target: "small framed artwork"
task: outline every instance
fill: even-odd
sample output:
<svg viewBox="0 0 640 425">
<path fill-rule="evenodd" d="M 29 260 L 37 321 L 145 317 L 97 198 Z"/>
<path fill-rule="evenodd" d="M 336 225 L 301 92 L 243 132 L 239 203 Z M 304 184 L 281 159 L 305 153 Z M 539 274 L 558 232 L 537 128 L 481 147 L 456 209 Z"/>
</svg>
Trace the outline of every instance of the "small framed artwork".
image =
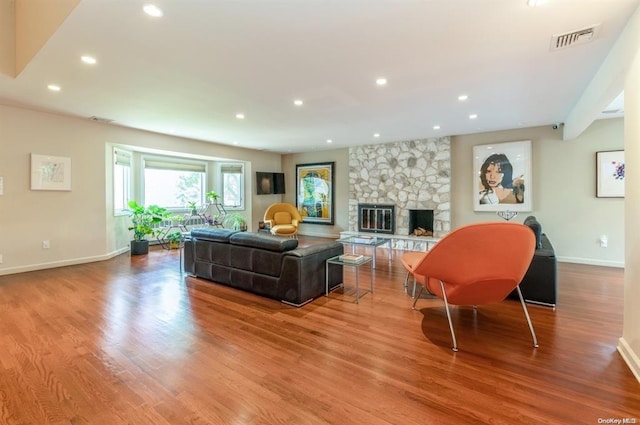
<svg viewBox="0 0 640 425">
<path fill-rule="evenodd" d="M 625 191 L 625 161 L 624 150 L 618 150 L 614 151 L 604 151 L 596 152 L 596 197 L 624 197 Z"/>
<path fill-rule="evenodd" d="M 61 157 L 35 154 L 31 154 L 31 190 L 71 191 L 71 159 L 67 157 Z"/>
<path fill-rule="evenodd" d="M 304 223 L 329 224 L 334 224 L 334 162 L 326 162 L 328 163 L 305 164 L 296 164 L 296 206 L 302 217 Z"/>
<path fill-rule="evenodd" d="M 473 146 L 474 165 L 473 180 L 473 199 L 475 211 L 531 211 L 533 194 L 531 158 L 531 140 Z"/>
</svg>

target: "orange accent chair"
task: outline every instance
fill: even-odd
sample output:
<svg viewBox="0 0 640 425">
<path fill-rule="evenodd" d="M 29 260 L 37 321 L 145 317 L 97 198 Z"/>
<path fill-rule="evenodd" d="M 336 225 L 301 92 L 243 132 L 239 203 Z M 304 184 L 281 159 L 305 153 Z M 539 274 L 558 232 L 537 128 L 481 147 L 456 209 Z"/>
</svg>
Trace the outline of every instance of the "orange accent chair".
<svg viewBox="0 0 640 425">
<path fill-rule="evenodd" d="M 409 276 L 413 276 L 413 283 L 412 298 L 416 298 L 415 297 L 417 282 L 415 277 L 413 274 L 413 269 L 423 258 L 426 254 L 426 252 L 407 252 L 402 255 L 401 262 L 407 271 L 404 283 L 405 293 L 408 293 L 408 282 Z"/>
<path fill-rule="evenodd" d="M 418 263 L 414 263 L 412 269 L 408 269 L 422 286 L 413 303 L 413 309 L 423 289 L 444 301 L 448 321 L 453 343 L 453 351 L 459 351 L 448 305 L 471 305 L 475 308 L 479 305 L 501 302 L 516 288 L 533 340 L 533 345 L 537 348 L 538 344 L 531 320 L 519 286 L 532 260 L 535 249 L 535 236 L 529 227 L 520 223 L 504 223 L 484 223 L 468 225 L 454 230 L 444 237 L 428 251 Z"/>
<path fill-rule="evenodd" d="M 287 203 L 275 203 L 268 207 L 264 215 L 264 223 L 270 227 L 270 231 L 273 235 L 282 236 L 286 236 L 292 238 L 297 238 L 298 226 L 302 222 L 302 218 L 295 206 Z"/>
</svg>

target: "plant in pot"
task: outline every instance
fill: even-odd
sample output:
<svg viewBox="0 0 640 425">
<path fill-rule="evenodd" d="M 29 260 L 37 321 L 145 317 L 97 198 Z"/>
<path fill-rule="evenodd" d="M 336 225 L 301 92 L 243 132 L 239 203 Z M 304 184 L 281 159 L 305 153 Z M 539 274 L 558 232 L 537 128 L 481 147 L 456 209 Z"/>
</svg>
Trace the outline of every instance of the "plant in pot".
<svg viewBox="0 0 640 425">
<path fill-rule="evenodd" d="M 209 203 L 214 204 L 220 199 L 220 196 L 214 191 L 210 191 L 205 193 L 206 198 Z"/>
<path fill-rule="evenodd" d="M 175 214 L 168 217 L 168 218 L 171 222 L 172 226 L 173 226 L 177 227 L 182 225 L 184 221 L 184 217 L 183 215 Z"/>
<path fill-rule="evenodd" d="M 149 235 L 155 235 L 157 230 L 156 225 L 166 218 L 167 214 L 167 210 L 156 205 L 152 205 L 145 207 L 139 204 L 135 200 L 131 200 L 128 204 L 132 224 L 128 229 L 134 231 L 134 238 L 131 242 L 131 254 L 136 255 L 147 254 L 149 241 L 145 237 Z"/>
<path fill-rule="evenodd" d="M 170 249 L 174 249 L 179 248 L 183 237 L 181 232 L 175 231 L 176 232 L 169 233 L 166 237 Z"/>
<path fill-rule="evenodd" d="M 192 201 L 189 201 L 187 204 L 188 209 L 190 209 L 192 215 L 197 215 L 197 206 L 196 202 Z"/>
<path fill-rule="evenodd" d="M 246 218 L 242 215 L 238 213 L 231 213 L 224 216 L 223 225 L 234 230 L 247 231 L 247 223 Z"/>
</svg>

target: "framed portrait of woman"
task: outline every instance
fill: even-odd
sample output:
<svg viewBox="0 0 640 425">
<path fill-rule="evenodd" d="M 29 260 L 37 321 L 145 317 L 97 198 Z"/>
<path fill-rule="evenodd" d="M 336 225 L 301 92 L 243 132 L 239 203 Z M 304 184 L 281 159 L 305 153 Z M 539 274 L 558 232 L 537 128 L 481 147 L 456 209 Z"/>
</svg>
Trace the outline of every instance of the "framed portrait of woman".
<svg viewBox="0 0 640 425">
<path fill-rule="evenodd" d="M 531 211 L 533 194 L 531 157 L 531 140 L 473 146 L 474 165 L 473 182 L 473 202 L 475 211 Z"/>
</svg>

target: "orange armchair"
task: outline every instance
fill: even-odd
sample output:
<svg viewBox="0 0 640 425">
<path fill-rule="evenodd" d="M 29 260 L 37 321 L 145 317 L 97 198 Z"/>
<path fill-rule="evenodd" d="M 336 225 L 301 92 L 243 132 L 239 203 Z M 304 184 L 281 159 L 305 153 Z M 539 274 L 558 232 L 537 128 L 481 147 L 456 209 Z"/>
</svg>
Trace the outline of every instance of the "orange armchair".
<svg viewBox="0 0 640 425">
<path fill-rule="evenodd" d="M 422 286 L 413 303 L 414 308 L 423 288 L 444 301 L 448 321 L 453 343 L 453 350 L 458 351 L 457 343 L 448 305 L 470 305 L 474 306 L 502 301 L 516 288 L 533 340 L 534 348 L 539 346 L 519 285 L 531 262 L 535 248 L 535 237 L 530 228 L 518 223 L 480 223 L 462 227 L 453 231 L 443 238 L 415 264 L 408 270 Z"/>
<path fill-rule="evenodd" d="M 295 206 L 285 203 L 275 203 L 268 207 L 264 215 L 264 222 L 270 227 L 272 235 L 285 236 L 295 238 L 297 238 L 298 226 L 302 222 L 302 218 Z"/>
<path fill-rule="evenodd" d="M 407 271 L 404 283 L 405 293 L 408 293 L 408 282 L 409 276 L 414 276 L 413 283 L 412 298 L 415 298 L 416 292 L 416 279 L 414 275 L 414 267 L 423 259 L 427 252 L 407 252 L 402 255 L 401 262 Z"/>
</svg>

